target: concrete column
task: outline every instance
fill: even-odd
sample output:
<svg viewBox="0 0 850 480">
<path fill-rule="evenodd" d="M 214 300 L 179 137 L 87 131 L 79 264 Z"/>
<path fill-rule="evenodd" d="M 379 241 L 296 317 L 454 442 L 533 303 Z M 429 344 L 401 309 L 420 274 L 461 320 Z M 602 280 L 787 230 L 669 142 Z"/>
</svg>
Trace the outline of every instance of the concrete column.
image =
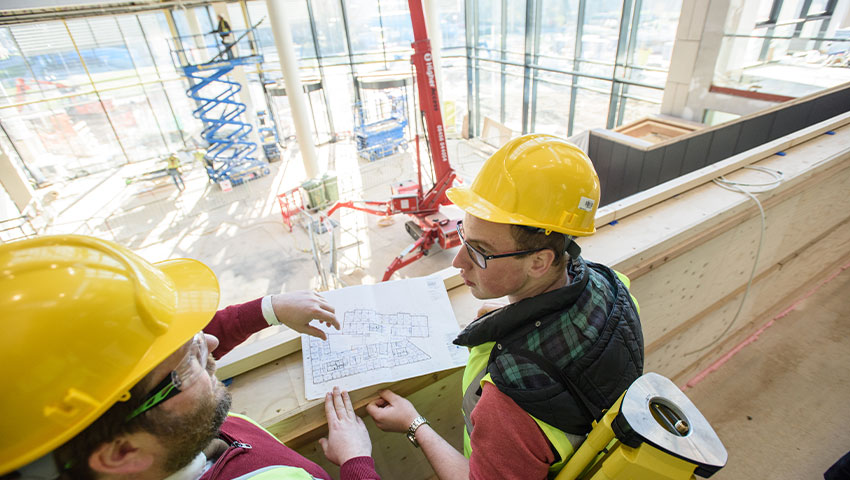
<svg viewBox="0 0 850 480">
<path fill-rule="evenodd" d="M 683 0 L 678 25 L 662 102 L 661 113 L 699 122 L 703 121 L 701 112 L 684 112 L 692 86 L 702 88 L 706 94 L 710 85 L 711 77 L 705 78 L 698 78 L 695 71 L 698 67 L 698 62 L 710 62 L 712 71 L 719 51 L 719 42 L 715 45 L 713 58 L 706 51 L 702 58 L 697 58 L 701 47 L 706 47 L 706 39 L 703 35 L 705 27 L 705 19 L 710 4 L 722 2 L 728 4 L 728 0 Z M 709 81 L 707 85 L 702 85 L 705 81 Z"/>
<path fill-rule="evenodd" d="M 748 57 L 744 52 L 753 51 L 758 52 L 765 40 L 760 38 L 745 38 L 737 37 L 721 41 L 715 69 L 719 68 L 728 72 L 738 72 L 743 68 L 749 65 Z M 727 12 L 728 24 L 719 32 L 721 36 L 724 30 L 734 34 L 748 35 L 753 33 L 754 26 L 759 19 L 758 2 L 748 2 L 741 0 L 729 0 L 726 8 Z M 759 33 L 766 33 L 765 30 Z"/>
<path fill-rule="evenodd" d="M 0 149 L 0 182 L 19 211 L 23 214 L 34 198 L 34 192 L 23 173 L 10 156 Z"/>
<path fill-rule="evenodd" d="M 297 142 L 301 153 L 307 179 L 319 176 L 317 153 L 313 140 L 313 132 L 311 128 L 310 113 L 303 89 L 292 40 L 291 31 L 287 22 L 282 2 L 274 0 L 266 0 L 267 8 L 282 70 L 288 100 L 293 119 Z"/>
<path fill-rule="evenodd" d="M 180 36 L 177 28 L 174 22 L 172 15 L 168 12 L 165 16 L 172 37 L 176 43 L 175 48 L 178 48 L 178 61 L 180 65 L 184 65 L 188 63 L 187 58 L 185 52 L 186 46 L 181 44 L 179 37 Z"/>
<path fill-rule="evenodd" d="M 741 0 L 684 0 L 683 3 L 660 113 L 702 123 L 705 110 L 710 109 L 741 115 L 745 115 L 775 105 L 769 102 L 710 92 L 716 65 L 722 63 L 724 70 L 737 48 L 745 48 L 744 44 L 723 48 L 723 37 L 727 16 L 731 14 L 733 31 L 741 30 L 742 18 L 750 16 L 752 3 Z"/>
<path fill-rule="evenodd" d="M 239 93 L 240 99 L 246 106 L 245 121 L 254 127 L 249 135 L 249 140 L 257 144 L 258 148 L 254 155 L 262 160 L 263 156 L 261 141 L 258 131 L 258 122 L 256 114 L 256 109 L 253 104 L 252 98 L 249 91 L 247 75 L 244 66 L 239 66 L 233 69 L 231 74 L 234 80 L 242 86 L 242 90 Z"/>
<path fill-rule="evenodd" d="M 200 26 L 197 16 L 196 10 L 193 8 L 191 9 L 187 9 L 185 10 L 187 22 L 188 22 L 191 34 L 195 36 L 194 39 L 194 43 L 196 48 L 203 49 L 205 48 L 204 39 L 203 35 L 209 32 L 202 32 Z"/>
</svg>

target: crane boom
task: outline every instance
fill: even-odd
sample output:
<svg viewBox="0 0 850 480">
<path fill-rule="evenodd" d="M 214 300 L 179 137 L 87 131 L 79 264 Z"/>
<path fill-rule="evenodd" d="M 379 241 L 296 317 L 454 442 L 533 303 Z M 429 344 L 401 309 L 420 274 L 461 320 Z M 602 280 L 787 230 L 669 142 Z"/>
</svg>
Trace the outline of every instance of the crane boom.
<svg viewBox="0 0 850 480">
<path fill-rule="evenodd" d="M 412 62 L 415 68 L 420 107 L 424 120 L 435 177 L 434 184 L 426 194 L 422 192 L 421 174 L 417 186 L 410 182 L 403 182 L 393 188 L 393 200 L 385 202 L 367 202 L 339 201 L 326 213 L 328 217 L 342 207 L 358 210 L 376 215 L 387 216 L 403 213 L 411 215 L 414 219 L 405 223 L 405 228 L 416 241 L 400 253 L 385 270 L 383 281 L 388 280 L 394 272 L 429 254 L 433 247 L 438 246 L 443 250 L 459 246 L 461 242 L 457 232 L 458 220 L 446 217 L 440 210 L 440 206 L 451 204 L 445 193 L 456 181 L 456 174 L 449 161 L 445 132 L 442 119 L 435 69 L 430 41 L 427 36 L 422 0 L 408 0 L 414 36 Z M 417 163 L 421 171 L 422 162 L 417 133 L 416 140 Z"/>
<path fill-rule="evenodd" d="M 455 173 L 449 162 L 445 132 L 442 119 L 435 69 L 430 41 L 428 37 L 422 5 L 422 0 L 408 0 L 414 36 L 412 46 L 414 50 L 411 60 L 415 67 L 417 83 L 421 109 L 424 114 L 429 146 L 436 179 L 432 188 L 424 196 L 420 205 L 423 210 L 435 210 L 441 205 L 450 204 L 444 192 L 453 184 Z"/>
</svg>

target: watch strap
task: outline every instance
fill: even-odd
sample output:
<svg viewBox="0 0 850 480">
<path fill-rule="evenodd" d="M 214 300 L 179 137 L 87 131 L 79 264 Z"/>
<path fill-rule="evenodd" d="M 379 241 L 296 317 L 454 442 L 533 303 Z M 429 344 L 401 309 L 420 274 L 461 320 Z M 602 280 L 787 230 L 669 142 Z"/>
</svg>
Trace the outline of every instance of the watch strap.
<svg viewBox="0 0 850 480">
<path fill-rule="evenodd" d="M 406 435 L 408 439 L 415 447 L 419 448 L 419 445 L 415 437 L 415 433 L 418 428 L 425 424 L 431 424 L 421 415 L 413 420 L 407 431 Z"/>
</svg>

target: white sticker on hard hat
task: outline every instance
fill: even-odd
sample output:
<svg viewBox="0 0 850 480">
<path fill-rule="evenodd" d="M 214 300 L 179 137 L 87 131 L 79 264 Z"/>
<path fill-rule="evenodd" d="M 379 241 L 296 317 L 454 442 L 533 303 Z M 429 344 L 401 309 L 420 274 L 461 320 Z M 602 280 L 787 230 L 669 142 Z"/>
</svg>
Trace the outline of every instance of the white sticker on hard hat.
<svg viewBox="0 0 850 480">
<path fill-rule="evenodd" d="M 582 210 L 590 212 L 591 211 L 592 211 L 595 204 L 595 202 L 593 199 L 581 196 L 578 208 Z"/>
</svg>

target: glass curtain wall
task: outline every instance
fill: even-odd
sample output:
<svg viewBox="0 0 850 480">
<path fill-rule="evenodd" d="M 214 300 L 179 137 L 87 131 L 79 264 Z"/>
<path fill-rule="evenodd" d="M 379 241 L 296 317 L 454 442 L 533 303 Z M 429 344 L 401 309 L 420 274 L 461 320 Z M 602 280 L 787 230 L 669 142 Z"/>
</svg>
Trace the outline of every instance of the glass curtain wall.
<svg viewBox="0 0 850 480">
<path fill-rule="evenodd" d="M 125 163 L 147 159 L 186 146 L 186 140 L 201 127 L 191 116 L 192 106 L 187 103 L 182 79 L 174 70 L 170 57 L 170 33 L 163 11 L 135 15 L 107 16 L 0 27 L 0 118 L 6 134 L 25 163 L 34 183 L 41 184 L 72 178 L 115 167 Z"/>
<path fill-rule="evenodd" d="M 596 127 L 611 127 L 658 111 L 682 0 L 436 0 L 441 30 L 444 120 L 448 131 L 459 132 L 465 115 L 469 114 L 466 133 L 481 135 L 485 116 L 517 133 L 530 131 L 569 135 Z M 195 105 L 185 94 L 187 84 L 172 59 L 173 36 L 212 32 L 216 15 L 211 6 L 66 20 L 0 27 L 0 122 L 37 182 L 69 178 L 195 146 L 202 124 L 191 115 Z M 309 95 L 317 144 L 350 135 L 354 125 L 354 109 L 361 96 L 354 78 L 387 71 L 411 74 L 412 30 L 407 0 L 284 0 L 302 79 L 320 79 L 323 89 Z M 274 114 L 279 133 L 287 138 L 288 102 L 271 101 L 267 87 L 281 79 L 281 69 L 269 20 L 259 25 L 252 48 L 264 56 L 263 64 L 246 66 L 247 90 L 257 111 L 280 105 Z M 267 16 L 265 0 L 226 4 L 232 28 L 242 30 Z"/>
<path fill-rule="evenodd" d="M 612 128 L 626 122 L 657 113 L 660 107 L 682 0 L 647 1 L 637 0 L 479 0 L 467 0 L 465 7 L 467 38 L 469 88 L 472 135 L 481 135 L 485 117 L 505 125 L 517 133 L 539 132 L 568 135 L 599 127 Z"/>
</svg>

